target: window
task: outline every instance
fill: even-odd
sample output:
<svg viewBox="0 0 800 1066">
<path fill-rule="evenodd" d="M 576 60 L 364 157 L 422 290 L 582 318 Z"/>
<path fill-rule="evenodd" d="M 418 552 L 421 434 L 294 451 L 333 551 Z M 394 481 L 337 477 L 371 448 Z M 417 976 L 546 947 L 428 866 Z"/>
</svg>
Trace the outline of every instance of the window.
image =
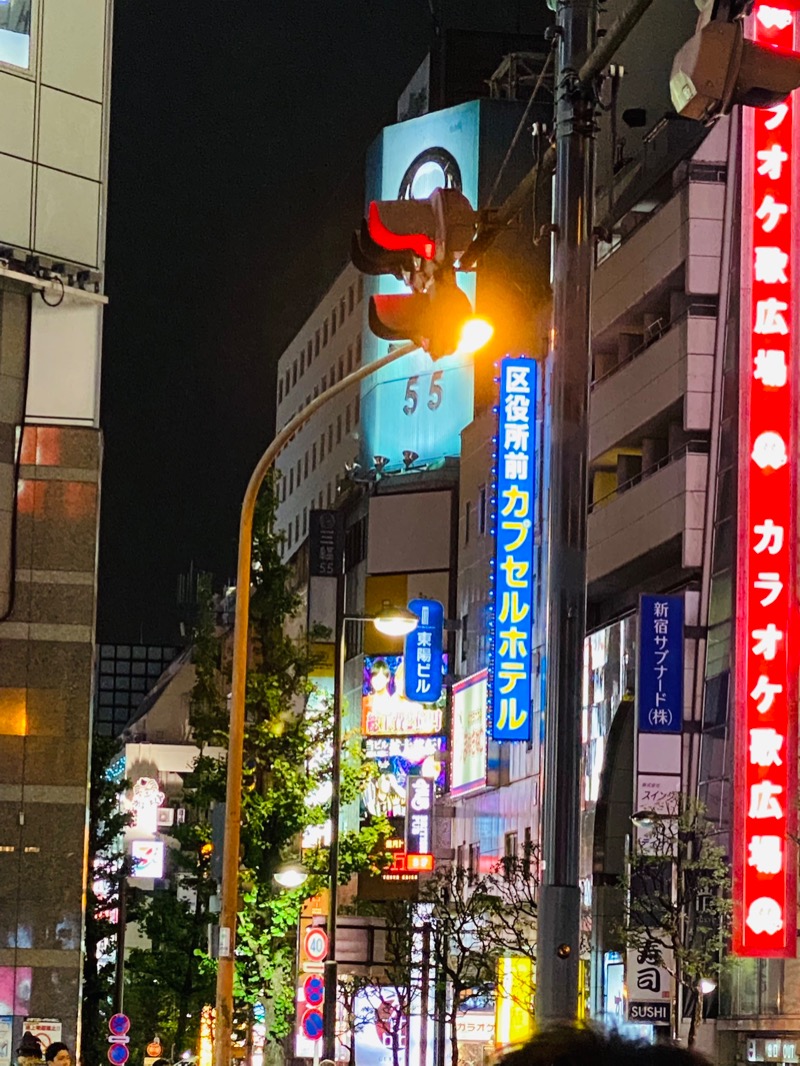
<svg viewBox="0 0 800 1066">
<path fill-rule="evenodd" d="M 305 351 L 303 350 L 300 355 L 299 368 L 299 373 L 301 377 L 304 373 L 305 363 Z"/>
<path fill-rule="evenodd" d="M 350 374 L 353 369 L 353 351 L 352 346 L 348 346 L 347 355 L 347 373 Z"/>
<path fill-rule="evenodd" d="M 307 534 L 308 509 L 304 506 L 303 512 L 302 531 L 303 535 Z"/>
<path fill-rule="evenodd" d="M 479 875 L 480 869 L 480 843 L 469 844 L 469 852 L 467 873 L 469 883 L 473 883 Z"/>
<path fill-rule="evenodd" d="M 292 546 L 292 528 L 291 523 L 288 528 L 287 543 L 287 549 L 290 550 Z"/>
<path fill-rule="evenodd" d="M 351 430 L 351 408 L 349 403 L 346 408 L 345 423 L 345 431 L 348 435 Z"/>
<path fill-rule="evenodd" d="M 297 362 L 295 361 L 292 367 L 292 378 L 291 382 L 292 386 L 296 385 L 297 379 Z"/>
<path fill-rule="evenodd" d="M 294 470 L 292 467 L 289 472 L 289 493 L 292 494 L 294 487 Z"/>
<path fill-rule="evenodd" d="M 329 330 L 328 320 L 326 319 L 323 324 L 322 343 L 323 347 L 327 345 L 328 341 L 328 328 Z"/>
<path fill-rule="evenodd" d="M 523 855 L 522 853 L 523 866 L 522 868 L 523 876 L 526 880 L 530 878 L 531 872 L 531 867 L 533 859 L 533 851 L 532 830 L 530 826 L 526 826 L 524 832 Z"/>
<path fill-rule="evenodd" d="M 317 460 L 317 446 L 315 441 L 312 446 L 312 460 L 311 464 L 312 470 L 316 470 Z"/>
<path fill-rule="evenodd" d="M 359 303 L 363 300 L 363 276 L 359 276 L 357 283 L 357 297 Z"/>
<path fill-rule="evenodd" d="M 335 334 L 337 329 L 337 309 L 335 306 L 332 310 L 330 322 L 331 322 L 330 332 L 332 338 Z"/>
<path fill-rule="evenodd" d="M 320 463 L 324 459 L 325 453 L 325 434 L 323 433 L 320 439 L 320 448 L 319 452 L 320 456 Z"/>
<path fill-rule="evenodd" d="M 323 508 L 323 494 L 322 490 L 320 490 L 318 498 L 318 508 L 321 509 Z"/>
<path fill-rule="evenodd" d="M 355 299 L 354 287 L 351 285 L 348 292 L 348 313 L 352 313 L 354 309 Z"/>
<path fill-rule="evenodd" d="M 310 339 L 307 348 L 307 365 L 311 366 L 310 365 L 312 360 L 312 342 Z"/>
<path fill-rule="evenodd" d="M 337 416 L 337 428 L 336 443 L 339 444 L 342 438 L 342 418 L 341 414 Z"/>
<path fill-rule="evenodd" d="M 362 341 L 361 334 L 359 334 L 356 341 L 356 365 L 360 367 L 362 360 Z"/>
<path fill-rule="evenodd" d="M 30 70 L 32 6 L 33 0 L 5 0 L 0 6 L 0 62 L 24 70 Z"/>
<path fill-rule="evenodd" d="M 284 395 L 285 397 L 288 393 L 290 385 L 290 371 L 287 369 L 285 376 L 284 387 Z"/>
<path fill-rule="evenodd" d="M 465 613 L 462 617 L 461 624 L 461 659 L 462 663 L 466 662 L 468 657 L 468 645 L 469 623 L 469 614 Z"/>
<path fill-rule="evenodd" d="M 331 423 L 328 430 L 328 452 L 330 453 L 333 448 L 333 426 Z"/>
<path fill-rule="evenodd" d="M 281 378 L 278 382 L 278 403 L 281 404 L 283 397 L 283 379 Z"/>
<path fill-rule="evenodd" d="M 338 367 L 338 377 L 340 381 L 343 378 L 344 374 L 344 356 L 339 358 Z"/>
<path fill-rule="evenodd" d="M 487 490 L 485 485 L 480 485 L 478 492 L 478 531 L 481 535 L 486 533 L 487 513 Z"/>
<path fill-rule="evenodd" d="M 472 503 L 468 499 L 465 503 L 464 516 L 464 546 L 468 545 L 470 541 L 470 535 L 472 519 Z"/>
<path fill-rule="evenodd" d="M 307 479 L 309 471 L 309 456 L 307 451 L 304 457 L 304 479 Z"/>
<path fill-rule="evenodd" d="M 321 383 L 321 392 L 325 392 L 327 388 L 327 375 L 323 375 Z"/>
<path fill-rule="evenodd" d="M 343 296 L 340 301 L 339 311 L 340 317 L 340 325 L 344 323 L 346 312 L 346 306 L 345 299 Z"/>
<path fill-rule="evenodd" d="M 296 483 L 298 486 L 298 488 L 301 483 L 301 461 L 299 458 L 296 465 Z"/>
<path fill-rule="evenodd" d="M 318 329 L 315 334 L 314 345 L 314 350 L 315 358 L 319 356 L 320 350 L 320 332 Z"/>
<path fill-rule="evenodd" d="M 504 837 L 504 854 L 503 858 L 504 874 L 506 880 L 510 880 L 515 872 L 514 868 L 517 856 L 518 840 L 517 832 L 507 832 Z"/>
<path fill-rule="evenodd" d="M 300 515 L 298 514 L 295 518 L 295 524 L 294 522 L 295 530 L 295 541 L 299 541 L 300 531 L 299 533 L 300 527 Z"/>
<path fill-rule="evenodd" d="M 360 396 L 356 395 L 354 403 L 354 422 L 357 426 L 360 421 Z"/>
<path fill-rule="evenodd" d="M 313 397 L 315 400 L 318 396 L 319 392 L 319 386 L 315 386 L 313 390 Z"/>
<path fill-rule="evenodd" d="M 327 486 L 327 505 L 329 509 L 332 504 L 332 484 L 329 482 Z"/>
</svg>

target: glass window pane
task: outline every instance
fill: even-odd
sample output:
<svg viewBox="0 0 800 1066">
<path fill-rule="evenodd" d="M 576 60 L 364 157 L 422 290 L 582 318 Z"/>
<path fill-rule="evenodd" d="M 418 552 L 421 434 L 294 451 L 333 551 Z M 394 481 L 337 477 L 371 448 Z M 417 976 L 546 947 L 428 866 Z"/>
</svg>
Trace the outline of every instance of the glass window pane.
<svg viewBox="0 0 800 1066">
<path fill-rule="evenodd" d="M 32 0 L 3 0 L 0 4 L 0 62 L 27 70 L 30 66 L 30 44 Z"/>
</svg>

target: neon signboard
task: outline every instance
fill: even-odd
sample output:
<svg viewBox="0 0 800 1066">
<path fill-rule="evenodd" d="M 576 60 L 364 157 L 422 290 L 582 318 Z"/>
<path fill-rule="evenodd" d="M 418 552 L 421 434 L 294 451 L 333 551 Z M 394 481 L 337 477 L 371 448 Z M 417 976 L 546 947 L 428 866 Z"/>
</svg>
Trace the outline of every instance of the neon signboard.
<svg viewBox="0 0 800 1066">
<path fill-rule="evenodd" d="M 536 449 L 535 445 L 537 364 L 532 359 L 506 358 L 500 363 L 500 393 L 496 465 L 495 558 L 493 572 L 490 668 L 490 699 L 491 733 L 494 740 L 527 741 L 531 739 L 531 704 L 532 692 L 531 661 L 534 603 L 534 546 Z"/>
<path fill-rule="evenodd" d="M 795 100 L 790 99 L 764 110 L 745 109 L 743 148 L 743 287 L 740 400 L 738 544 L 740 548 L 737 583 L 734 869 L 734 953 L 750 957 L 793 957 L 796 953 L 796 860 L 793 839 L 796 822 L 796 752 L 797 657 L 794 649 L 797 461 L 797 443 L 793 412 L 797 402 L 796 339 L 797 297 L 794 273 L 797 218 Z M 794 18 L 787 4 L 756 4 L 752 24 L 757 42 L 791 50 L 794 42 Z"/>
<path fill-rule="evenodd" d="M 442 733 L 446 699 L 440 690 L 440 698 L 427 703 L 415 702 L 405 698 L 404 661 L 403 656 L 395 655 L 366 656 L 364 662 L 362 694 L 362 732 L 365 737 L 380 736 L 422 736 Z M 446 656 L 442 656 L 441 670 L 443 674 L 446 670 Z"/>
<path fill-rule="evenodd" d="M 444 612 L 442 604 L 436 600 L 414 599 L 409 602 L 409 609 L 420 618 L 416 629 L 407 635 L 404 646 L 405 664 L 405 695 L 408 700 L 429 703 L 438 700 L 441 695 L 443 679 L 442 669 Z"/>
<path fill-rule="evenodd" d="M 453 685 L 450 790 L 451 796 L 462 796 L 485 787 L 487 782 L 487 671 L 484 670 Z"/>
</svg>

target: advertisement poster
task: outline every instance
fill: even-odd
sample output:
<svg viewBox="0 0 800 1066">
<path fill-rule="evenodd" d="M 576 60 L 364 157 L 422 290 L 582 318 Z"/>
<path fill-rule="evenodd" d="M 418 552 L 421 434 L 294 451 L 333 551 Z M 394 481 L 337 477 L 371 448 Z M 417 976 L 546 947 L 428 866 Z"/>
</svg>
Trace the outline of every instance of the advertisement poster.
<svg viewBox="0 0 800 1066">
<path fill-rule="evenodd" d="M 352 1037 L 355 1041 L 355 1060 L 359 1066 L 393 1066 L 393 1047 L 397 1049 L 400 1062 L 418 1063 L 420 1059 L 420 1049 L 415 1031 L 418 1027 L 410 1027 L 408 1018 L 403 1012 L 402 1007 L 406 994 L 392 987 L 375 987 L 365 988 L 357 993 L 354 1000 L 354 1020 Z"/>
<path fill-rule="evenodd" d="M 410 701 L 405 698 L 404 660 L 402 655 L 365 656 L 362 693 L 362 731 L 365 736 L 413 736 L 438 734 L 442 732 L 446 699 L 444 691 L 435 703 L 425 704 Z M 445 656 L 441 670 L 446 671 Z"/>
<path fill-rule="evenodd" d="M 453 690 L 450 793 L 455 796 L 460 796 L 485 786 L 487 777 L 487 669 L 454 685 Z"/>
<path fill-rule="evenodd" d="M 445 744 L 442 737 L 389 737 L 383 738 L 370 738 L 364 742 L 364 754 L 367 761 L 376 763 L 378 773 L 367 782 L 362 795 L 362 805 L 368 815 L 404 819 L 406 814 L 407 783 L 409 772 L 418 770 L 428 756 L 441 756 L 439 776 L 436 783 L 441 789 L 444 785 L 445 773 L 443 756 Z"/>
</svg>

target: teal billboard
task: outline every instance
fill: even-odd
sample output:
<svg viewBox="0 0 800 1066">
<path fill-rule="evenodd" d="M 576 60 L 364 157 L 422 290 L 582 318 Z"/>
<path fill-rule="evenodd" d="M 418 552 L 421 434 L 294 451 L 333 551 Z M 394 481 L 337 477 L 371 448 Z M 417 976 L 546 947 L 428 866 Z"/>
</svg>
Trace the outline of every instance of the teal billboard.
<svg viewBox="0 0 800 1066">
<path fill-rule="evenodd" d="M 391 464 L 401 464 L 404 450 L 415 453 L 423 463 L 460 453 L 460 432 L 473 418 L 473 369 L 471 356 L 453 355 L 433 362 L 428 354 L 418 350 L 367 379 L 362 386 L 362 464 L 370 468 L 376 455 L 385 456 Z M 427 197 L 436 187 L 460 188 L 473 207 L 478 207 L 479 185 L 479 153 L 482 101 L 475 101 L 416 118 L 384 129 L 370 150 L 367 168 L 367 201 Z M 366 281 L 368 295 L 397 293 L 408 291 L 399 279 L 384 276 Z M 365 330 L 363 345 L 364 361 L 370 364 L 388 352 L 389 344 Z M 474 274 L 458 274 L 458 283 L 474 304 L 476 284 Z"/>
</svg>

